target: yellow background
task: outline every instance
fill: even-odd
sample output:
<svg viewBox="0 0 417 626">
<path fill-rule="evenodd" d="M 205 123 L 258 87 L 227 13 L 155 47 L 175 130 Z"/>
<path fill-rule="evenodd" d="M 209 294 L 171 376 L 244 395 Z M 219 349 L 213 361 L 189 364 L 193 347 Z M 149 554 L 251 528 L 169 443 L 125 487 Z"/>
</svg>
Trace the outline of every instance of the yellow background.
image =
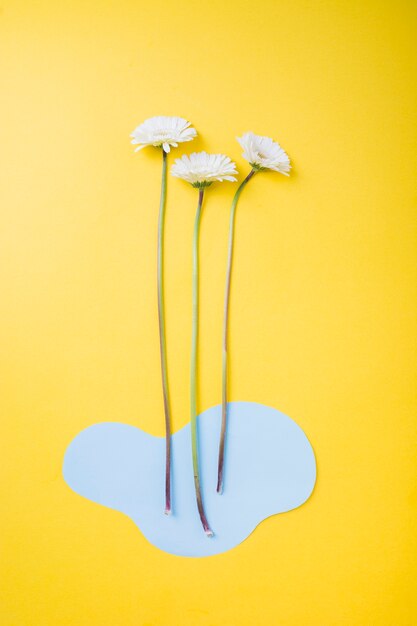
<svg viewBox="0 0 417 626">
<path fill-rule="evenodd" d="M 411 1 L 248 1 L 4 0 L 1 15 L 1 287 L 1 459 L 2 625 L 7 626 L 344 626 L 414 626 L 417 622 L 414 596 L 416 571 L 415 472 L 415 353 L 416 255 L 413 175 L 416 165 L 416 10 Z M 128 133 L 145 118 L 159 113 L 189 117 L 201 136 L 184 150 L 223 151 L 236 159 L 242 175 L 248 170 L 234 137 L 248 129 L 277 138 L 293 159 L 294 171 L 289 180 L 277 174 L 258 175 L 243 194 L 238 213 L 231 333 L 231 397 L 275 406 L 295 419 L 311 439 L 318 459 L 318 482 L 312 498 L 300 509 L 266 520 L 246 542 L 228 553 L 205 559 L 184 559 L 165 554 L 149 544 L 127 517 L 78 497 L 64 484 L 61 469 L 65 447 L 80 430 L 99 421 L 123 421 L 162 436 L 163 424 L 156 317 L 155 256 L 160 160 L 151 149 L 134 155 Z M 167 328 L 174 428 L 188 422 L 191 237 L 197 193 L 184 183 L 170 178 L 167 221 Z M 221 326 L 228 215 L 233 186 L 227 183 L 209 190 L 202 226 L 200 410 L 220 402 Z"/>
</svg>

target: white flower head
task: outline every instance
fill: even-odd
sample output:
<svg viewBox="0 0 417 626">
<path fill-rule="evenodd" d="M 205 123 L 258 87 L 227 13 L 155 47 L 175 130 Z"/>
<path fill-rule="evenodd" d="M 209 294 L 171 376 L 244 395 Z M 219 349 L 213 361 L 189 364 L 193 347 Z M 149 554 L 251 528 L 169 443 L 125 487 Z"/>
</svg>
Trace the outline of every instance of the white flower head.
<svg viewBox="0 0 417 626">
<path fill-rule="evenodd" d="M 180 117 L 170 116 L 156 116 L 146 120 L 135 129 L 131 134 L 131 144 L 139 144 L 135 151 L 136 152 L 147 146 L 162 147 L 166 153 L 170 153 L 170 147 L 177 147 L 179 143 L 190 141 L 196 137 L 197 132 L 186 119 Z"/>
<path fill-rule="evenodd" d="M 188 182 L 194 187 L 201 188 L 206 187 L 217 181 L 221 182 L 225 180 L 233 182 L 237 180 L 233 175 L 238 173 L 234 162 L 228 157 L 222 154 L 209 154 L 204 151 L 196 153 L 193 153 L 188 156 L 184 155 L 180 158 L 176 159 L 171 169 L 171 174 Z"/>
<path fill-rule="evenodd" d="M 244 150 L 243 156 L 255 170 L 263 170 L 268 169 L 276 171 L 289 177 L 289 172 L 291 168 L 289 157 L 277 142 L 275 142 L 269 137 L 257 135 L 251 132 L 247 132 L 242 137 L 238 137 L 237 140 Z"/>
</svg>

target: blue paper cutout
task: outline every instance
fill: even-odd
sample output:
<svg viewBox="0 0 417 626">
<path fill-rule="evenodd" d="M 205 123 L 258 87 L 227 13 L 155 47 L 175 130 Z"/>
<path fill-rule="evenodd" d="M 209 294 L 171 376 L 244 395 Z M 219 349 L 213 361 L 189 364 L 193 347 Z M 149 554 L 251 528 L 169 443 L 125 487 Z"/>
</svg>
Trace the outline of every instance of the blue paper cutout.
<svg viewBox="0 0 417 626">
<path fill-rule="evenodd" d="M 260 404 L 245 402 L 234 402 L 229 404 L 224 493 L 220 495 L 216 493 L 217 461 L 221 413 L 221 406 L 211 407 L 198 417 L 201 482 L 203 497 L 208 520 L 215 534 L 214 538 L 207 538 L 202 529 L 196 508 L 191 455 L 190 424 L 172 436 L 172 475 L 173 515 L 164 516 L 164 472 L 165 439 L 150 435 L 135 427 L 119 423 L 102 423 L 94 425 L 81 432 L 69 445 L 64 460 L 64 477 L 69 486 L 79 495 L 125 514 L 131 518 L 150 542 L 162 550 L 172 554 L 193 557 L 209 556 L 230 550 L 244 540 L 264 518 L 299 507 L 308 499 L 314 487 L 316 476 L 316 464 L 313 450 L 305 434 L 293 420 L 275 409 Z"/>
</svg>

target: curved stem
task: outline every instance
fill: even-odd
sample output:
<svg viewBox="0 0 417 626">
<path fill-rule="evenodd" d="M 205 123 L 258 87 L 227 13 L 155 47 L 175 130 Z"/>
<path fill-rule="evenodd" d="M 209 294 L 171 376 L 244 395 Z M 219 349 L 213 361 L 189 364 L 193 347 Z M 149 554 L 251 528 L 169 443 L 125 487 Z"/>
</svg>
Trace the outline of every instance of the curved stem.
<svg viewBox="0 0 417 626">
<path fill-rule="evenodd" d="M 159 214 L 158 229 L 157 272 L 158 304 L 159 334 L 162 383 L 163 396 L 165 420 L 166 453 L 165 457 L 165 514 L 169 515 L 171 512 L 171 427 L 167 370 L 166 340 L 165 325 L 164 279 L 164 233 L 167 181 L 167 153 L 162 149 L 162 169 L 161 190 Z"/>
<path fill-rule="evenodd" d="M 233 257 L 234 238 L 235 216 L 237 204 L 241 193 L 243 189 L 256 172 L 253 168 L 248 175 L 242 182 L 238 188 L 233 199 L 231 207 L 229 227 L 228 253 L 224 306 L 223 337 L 222 366 L 222 419 L 219 445 L 218 464 L 217 491 L 220 495 L 223 491 L 224 481 L 224 462 L 227 416 L 227 386 L 228 364 L 227 354 L 228 340 L 228 329 L 229 307 L 231 280 L 231 276 Z"/>
<path fill-rule="evenodd" d="M 198 292 L 199 282 L 199 231 L 204 193 L 204 189 L 199 189 L 199 196 L 194 228 L 193 241 L 193 253 L 192 266 L 193 270 L 192 279 L 192 333 L 191 356 L 190 392 L 191 425 L 192 455 L 195 491 L 198 511 L 203 528 L 207 536 L 213 536 L 213 533 L 208 524 L 204 509 L 201 492 L 199 473 L 199 461 L 197 431 L 197 411 L 196 388 L 197 356 L 198 322 L 198 304 L 199 296 Z"/>
</svg>

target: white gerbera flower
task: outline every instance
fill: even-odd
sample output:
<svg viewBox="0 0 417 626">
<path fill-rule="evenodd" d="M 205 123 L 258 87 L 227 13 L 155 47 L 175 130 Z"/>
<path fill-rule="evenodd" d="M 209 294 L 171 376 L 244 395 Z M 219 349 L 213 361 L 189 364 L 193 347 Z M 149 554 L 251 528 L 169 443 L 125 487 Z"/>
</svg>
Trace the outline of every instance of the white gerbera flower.
<svg viewBox="0 0 417 626">
<path fill-rule="evenodd" d="M 190 141 L 196 137 L 197 132 L 186 119 L 180 117 L 170 116 L 156 116 L 146 120 L 131 133 L 132 144 L 139 144 L 135 151 L 138 151 L 147 146 L 162 147 L 165 152 L 169 154 L 171 146 L 177 147 L 179 143 Z"/>
<path fill-rule="evenodd" d="M 242 137 L 238 137 L 237 140 L 244 150 L 243 156 L 255 170 L 259 170 L 270 169 L 288 176 L 291 168 L 289 157 L 277 142 L 275 142 L 269 137 L 257 135 L 251 132 L 247 132 Z"/>
<path fill-rule="evenodd" d="M 190 156 L 185 155 L 180 158 L 176 159 L 171 169 L 171 174 L 188 182 L 194 187 L 201 188 L 209 186 L 215 181 L 221 182 L 225 180 L 233 182 L 237 179 L 232 175 L 238 173 L 234 162 L 228 157 L 222 154 L 209 154 L 204 151 L 201 152 L 188 155 Z"/>
</svg>

